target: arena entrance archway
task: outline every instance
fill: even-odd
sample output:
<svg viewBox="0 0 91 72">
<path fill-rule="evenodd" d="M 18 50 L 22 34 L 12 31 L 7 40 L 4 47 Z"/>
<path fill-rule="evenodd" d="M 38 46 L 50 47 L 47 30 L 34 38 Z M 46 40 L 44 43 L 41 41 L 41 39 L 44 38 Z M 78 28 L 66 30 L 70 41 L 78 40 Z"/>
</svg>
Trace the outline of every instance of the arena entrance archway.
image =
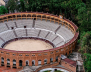
<svg viewBox="0 0 91 72">
<path fill-rule="evenodd" d="M 7 66 L 10 66 L 10 59 L 7 59 Z"/>
<path fill-rule="evenodd" d="M 58 62 L 58 55 L 56 58 L 56 62 Z"/>
<path fill-rule="evenodd" d="M 19 60 L 19 66 L 22 66 L 22 60 Z"/>
<path fill-rule="evenodd" d="M 35 66 L 35 60 L 32 60 L 32 66 Z"/>
<path fill-rule="evenodd" d="M 26 60 L 26 66 L 29 66 L 29 62 L 30 61 Z"/>
<path fill-rule="evenodd" d="M 53 58 L 50 58 L 50 62 L 53 62 Z"/>
<path fill-rule="evenodd" d="M 1 57 L 1 66 L 4 66 L 4 59 L 5 58 Z"/>
<path fill-rule="evenodd" d="M 16 67 L 16 61 L 17 60 L 13 59 L 13 67 Z"/>
<path fill-rule="evenodd" d="M 41 60 L 38 60 L 38 65 L 41 65 Z"/>
<path fill-rule="evenodd" d="M 47 59 L 45 59 L 44 62 L 44 64 L 47 64 Z"/>
</svg>

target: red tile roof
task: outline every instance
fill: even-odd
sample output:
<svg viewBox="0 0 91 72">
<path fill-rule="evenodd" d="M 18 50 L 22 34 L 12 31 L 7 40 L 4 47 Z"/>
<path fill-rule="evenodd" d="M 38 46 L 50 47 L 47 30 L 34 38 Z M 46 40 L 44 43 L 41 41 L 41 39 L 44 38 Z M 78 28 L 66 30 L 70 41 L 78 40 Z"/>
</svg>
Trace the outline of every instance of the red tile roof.
<svg viewBox="0 0 91 72">
<path fill-rule="evenodd" d="M 76 61 L 71 60 L 67 58 L 66 58 L 62 60 L 76 67 Z"/>
</svg>

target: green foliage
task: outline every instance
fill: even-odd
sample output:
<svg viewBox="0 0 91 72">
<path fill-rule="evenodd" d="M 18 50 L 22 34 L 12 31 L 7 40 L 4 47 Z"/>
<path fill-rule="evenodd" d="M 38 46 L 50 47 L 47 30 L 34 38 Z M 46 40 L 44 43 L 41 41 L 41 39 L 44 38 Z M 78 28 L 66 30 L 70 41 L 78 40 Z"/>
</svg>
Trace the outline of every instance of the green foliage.
<svg viewBox="0 0 91 72">
<path fill-rule="evenodd" d="M 58 71 L 53 71 L 56 72 L 62 72 L 64 71 L 56 70 Z"/>
<path fill-rule="evenodd" d="M 6 6 L 9 11 L 14 12 L 15 9 L 16 11 L 18 7 L 17 6 L 17 0 L 9 0 Z"/>
<path fill-rule="evenodd" d="M 51 72 L 51 70 L 45 70 L 47 71 L 42 71 L 45 72 Z"/>
<path fill-rule="evenodd" d="M 8 11 L 4 6 L 0 6 L 0 15 L 7 13 Z"/>
<path fill-rule="evenodd" d="M 85 58 L 84 64 L 86 72 L 90 72 L 91 70 L 91 54 L 86 54 L 88 53 L 84 54 Z"/>
<path fill-rule="evenodd" d="M 91 53 L 91 31 L 87 31 L 89 32 L 85 32 L 81 33 L 80 40 L 80 45 L 81 49 L 78 50 L 83 54 L 86 53 Z"/>
</svg>

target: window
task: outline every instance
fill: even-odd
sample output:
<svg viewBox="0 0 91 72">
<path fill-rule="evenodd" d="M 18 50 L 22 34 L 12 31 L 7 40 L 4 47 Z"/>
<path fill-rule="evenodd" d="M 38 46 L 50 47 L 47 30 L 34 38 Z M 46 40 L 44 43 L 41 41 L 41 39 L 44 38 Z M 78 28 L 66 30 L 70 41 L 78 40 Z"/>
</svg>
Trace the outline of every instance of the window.
<svg viewBox="0 0 91 72">
<path fill-rule="evenodd" d="M 14 56 L 16 55 L 14 54 L 13 54 Z"/>
<path fill-rule="evenodd" d="M 64 49 L 61 49 L 62 52 Z"/>
<path fill-rule="evenodd" d="M 50 53 L 53 54 L 53 52 Z"/>
<path fill-rule="evenodd" d="M 30 55 L 25 55 L 28 56 Z"/>
<path fill-rule="evenodd" d="M 59 50 L 57 51 L 56 52 L 56 53 L 60 51 Z"/>
<path fill-rule="evenodd" d="M 18 55 L 21 56 L 22 56 L 22 54 Z"/>
<path fill-rule="evenodd" d="M 38 56 L 41 56 L 41 54 L 38 54 Z"/>
<path fill-rule="evenodd" d="M 1 53 L 3 53 L 2 51 Z"/>
<path fill-rule="evenodd" d="M 32 54 L 32 56 L 35 56 L 35 54 Z"/>
<path fill-rule="evenodd" d="M 46 55 L 47 55 L 47 53 L 43 54 Z"/>
</svg>

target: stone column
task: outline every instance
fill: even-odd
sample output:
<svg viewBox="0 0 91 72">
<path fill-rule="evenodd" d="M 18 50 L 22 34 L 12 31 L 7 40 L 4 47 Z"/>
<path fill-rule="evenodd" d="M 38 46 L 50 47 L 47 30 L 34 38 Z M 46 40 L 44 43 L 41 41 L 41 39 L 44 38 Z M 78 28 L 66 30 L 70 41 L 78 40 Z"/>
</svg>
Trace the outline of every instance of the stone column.
<svg viewBox="0 0 91 72">
<path fill-rule="evenodd" d="M 1 65 L 1 56 L 0 58 L 0 67 Z"/>
<path fill-rule="evenodd" d="M 29 62 L 29 66 L 32 66 L 32 62 L 30 58 Z"/>
<path fill-rule="evenodd" d="M 38 58 L 37 60 L 38 55 L 36 54 L 35 66 L 38 66 Z"/>
<path fill-rule="evenodd" d="M 11 58 L 10 60 L 10 66 L 11 70 L 13 66 L 13 62 Z"/>
<path fill-rule="evenodd" d="M 47 64 L 51 63 L 50 62 L 50 57 L 48 57 L 47 60 Z"/>
<path fill-rule="evenodd" d="M 16 66 L 18 70 L 19 67 L 19 60 L 16 60 Z"/>
<path fill-rule="evenodd" d="M 56 55 L 55 57 L 56 51 L 52 52 L 54 53 L 53 60 L 54 63 L 56 60 Z"/>
<path fill-rule="evenodd" d="M 5 58 L 4 63 L 6 69 L 7 66 L 7 60 Z"/>
</svg>

